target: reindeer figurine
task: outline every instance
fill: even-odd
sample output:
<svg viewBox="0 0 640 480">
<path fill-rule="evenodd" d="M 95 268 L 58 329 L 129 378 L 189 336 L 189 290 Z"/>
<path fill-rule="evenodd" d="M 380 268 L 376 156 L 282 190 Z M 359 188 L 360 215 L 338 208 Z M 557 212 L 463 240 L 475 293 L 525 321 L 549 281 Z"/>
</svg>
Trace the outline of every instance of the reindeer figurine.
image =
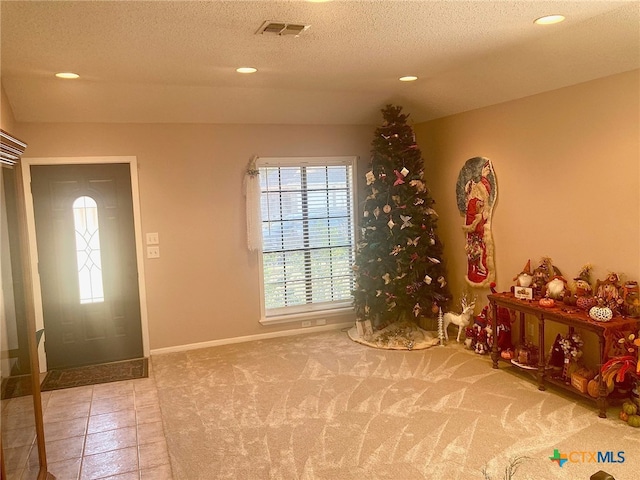
<svg viewBox="0 0 640 480">
<path fill-rule="evenodd" d="M 457 341 L 459 344 L 461 334 L 464 328 L 468 326 L 474 311 L 475 305 L 475 300 L 468 305 L 466 295 L 461 298 L 462 313 L 458 314 L 451 312 L 445 313 L 443 317 L 444 327 L 444 334 L 447 341 L 449 340 L 448 333 L 448 326 L 451 324 L 456 324 L 459 328 L 457 337 Z"/>
</svg>

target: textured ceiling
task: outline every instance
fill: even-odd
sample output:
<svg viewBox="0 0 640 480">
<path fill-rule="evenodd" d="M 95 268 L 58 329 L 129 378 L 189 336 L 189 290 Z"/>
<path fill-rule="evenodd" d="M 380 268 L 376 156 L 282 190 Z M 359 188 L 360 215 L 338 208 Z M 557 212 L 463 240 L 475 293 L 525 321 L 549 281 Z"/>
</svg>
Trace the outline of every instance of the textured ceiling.
<svg viewBox="0 0 640 480">
<path fill-rule="evenodd" d="M 306 1 L 1 1 L 1 81 L 18 122 L 149 122 L 308 124 L 377 124 L 380 110 L 387 102 L 402 105 L 414 121 L 423 121 L 531 95 L 640 67 L 640 1 L 358 1 L 311 2 Z M 310 28 L 299 37 L 258 35 L 254 34 L 266 20 L 310 24 Z M 545 27 L 532 24 L 535 17 L 558 12 L 568 17 L 564 23 Z M 68 82 L 54 78 L 54 72 L 73 71 L 82 77 Z M 234 72 L 237 66 L 255 66 L 260 72 L 245 76 Z M 398 77 L 411 74 L 421 77 L 415 82 L 398 82 Z"/>
</svg>

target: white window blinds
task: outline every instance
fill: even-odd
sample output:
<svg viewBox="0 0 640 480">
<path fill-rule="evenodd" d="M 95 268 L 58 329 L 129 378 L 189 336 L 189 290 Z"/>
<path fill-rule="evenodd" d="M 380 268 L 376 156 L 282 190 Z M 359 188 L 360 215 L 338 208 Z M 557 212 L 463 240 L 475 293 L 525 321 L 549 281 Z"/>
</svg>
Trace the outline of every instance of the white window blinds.
<svg viewBox="0 0 640 480">
<path fill-rule="evenodd" d="M 262 256 L 264 303 L 265 317 L 341 307 L 351 303 L 353 253 L 354 249 L 353 222 L 353 158 L 331 157 L 307 159 L 261 159 L 258 164 L 260 174 L 263 251 Z"/>
</svg>

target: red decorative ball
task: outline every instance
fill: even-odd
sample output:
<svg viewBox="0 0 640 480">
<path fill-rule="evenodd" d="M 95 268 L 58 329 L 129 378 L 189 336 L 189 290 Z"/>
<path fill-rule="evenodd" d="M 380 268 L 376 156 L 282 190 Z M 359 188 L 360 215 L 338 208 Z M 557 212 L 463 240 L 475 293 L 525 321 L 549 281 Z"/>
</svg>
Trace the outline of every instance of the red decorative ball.
<svg viewBox="0 0 640 480">
<path fill-rule="evenodd" d="M 434 302 L 431 309 L 434 314 L 439 312 L 439 306 Z"/>
</svg>

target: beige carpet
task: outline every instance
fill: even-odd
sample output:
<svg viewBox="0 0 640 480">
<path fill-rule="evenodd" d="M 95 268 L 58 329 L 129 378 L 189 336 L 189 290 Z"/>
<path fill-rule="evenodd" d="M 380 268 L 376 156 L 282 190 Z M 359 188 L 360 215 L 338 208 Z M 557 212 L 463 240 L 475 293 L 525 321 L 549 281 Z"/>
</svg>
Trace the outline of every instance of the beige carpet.
<svg viewBox="0 0 640 480">
<path fill-rule="evenodd" d="M 616 480 L 635 480 L 640 470 L 640 429 L 633 429 L 615 418 L 598 419 L 594 403 L 582 402 L 551 392 L 539 392 L 531 380 L 509 372 L 512 366 L 493 371 L 488 357 L 479 356 L 456 345 L 416 351 L 379 350 L 350 341 L 345 332 L 332 331 L 153 356 L 152 362 L 175 480 L 248 479 L 301 479 L 362 480 L 375 479 L 502 480 L 510 458 L 528 456 L 513 479 L 586 479 L 601 469 L 613 475 Z M 624 463 L 594 463 L 589 452 L 624 452 Z M 556 449 L 578 461 L 565 463 L 562 468 L 549 459 Z"/>
</svg>

